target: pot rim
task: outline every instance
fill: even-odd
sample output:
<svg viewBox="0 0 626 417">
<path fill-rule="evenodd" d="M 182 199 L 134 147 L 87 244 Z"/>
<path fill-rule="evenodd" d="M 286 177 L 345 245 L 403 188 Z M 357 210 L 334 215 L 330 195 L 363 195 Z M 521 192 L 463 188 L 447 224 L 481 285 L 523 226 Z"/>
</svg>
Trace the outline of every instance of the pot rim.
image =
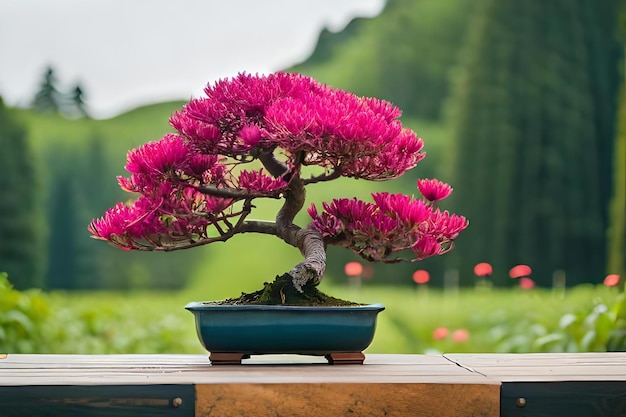
<svg viewBox="0 0 626 417">
<path fill-rule="evenodd" d="M 247 310 L 252 311 L 256 310 L 279 311 L 358 311 L 362 310 L 379 312 L 384 310 L 385 306 L 379 303 L 357 305 L 335 306 L 311 306 L 289 305 L 267 305 L 245 304 L 241 305 L 217 304 L 212 304 L 206 302 L 190 302 L 184 308 L 190 311 L 217 310 L 231 310 L 240 311 Z"/>
</svg>

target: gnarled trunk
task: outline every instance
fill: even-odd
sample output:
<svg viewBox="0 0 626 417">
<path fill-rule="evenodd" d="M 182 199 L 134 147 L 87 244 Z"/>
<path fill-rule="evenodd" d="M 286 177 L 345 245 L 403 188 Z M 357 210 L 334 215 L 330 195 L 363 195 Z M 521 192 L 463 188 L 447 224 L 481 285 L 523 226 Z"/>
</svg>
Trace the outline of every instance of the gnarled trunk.
<svg viewBox="0 0 626 417">
<path fill-rule="evenodd" d="M 319 284 L 325 270 L 326 262 L 326 248 L 321 234 L 315 230 L 309 228 L 304 229 L 292 223 L 295 216 L 303 207 L 305 200 L 305 188 L 301 179 L 297 176 L 291 179 L 288 191 L 285 196 L 285 203 L 276 216 L 277 235 L 287 243 L 299 249 L 305 258 L 302 262 L 296 265 L 289 273 L 292 278 L 293 285 L 298 291 L 302 292 L 302 287 L 310 282 L 315 285 Z"/>
</svg>

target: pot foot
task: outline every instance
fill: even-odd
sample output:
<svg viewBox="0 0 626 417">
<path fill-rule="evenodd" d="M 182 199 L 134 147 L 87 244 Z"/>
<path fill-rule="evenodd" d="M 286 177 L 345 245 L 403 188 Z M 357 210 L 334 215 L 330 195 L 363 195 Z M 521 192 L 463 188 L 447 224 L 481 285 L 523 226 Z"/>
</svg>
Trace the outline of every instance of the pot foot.
<svg viewBox="0 0 626 417">
<path fill-rule="evenodd" d="M 212 352 L 209 357 L 212 365 L 241 365 L 242 360 L 250 357 L 250 354 L 231 352 Z"/>
<path fill-rule="evenodd" d="M 325 357 L 331 365 L 337 364 L 346 365 L 355 364 L 360 365 L 364 363 L 365 355 L 361 352 L 352 352 L 348 353 L 333 353 L 325 355 Z"/>
</svg>

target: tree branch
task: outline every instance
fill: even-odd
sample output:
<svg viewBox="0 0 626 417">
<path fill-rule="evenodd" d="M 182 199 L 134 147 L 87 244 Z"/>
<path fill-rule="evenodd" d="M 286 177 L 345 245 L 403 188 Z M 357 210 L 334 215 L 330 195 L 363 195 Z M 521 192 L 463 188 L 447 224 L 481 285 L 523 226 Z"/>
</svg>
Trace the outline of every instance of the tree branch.
<svg viewBox="0 0 626 417">
<path fill-rule="evenodd" d="M 192 186 L 198 191 L 215 197 L 226 198 L 232 198 L 238 200 L 260 198 L 268 198 L 281 199 L 280 192 L 276 191 L 270 192 L 263 192 L 231 188 L 218 188 L 213 185 L 209 185 L 207 186 Z"/>
<path fill-rule="evenodd" d="M 339 178 L 341 175 L 342 171 L 340 166 L 336 166 L 329 174 L 324 174 L 316 176 L 313 176 L 309 178 L 304 180 L 304 185 L 320 182 L 333 180 Z"/>
<path fill-rule="evenodd" d="M 289 167 L 283 162 L 278 160 L 273 153 L 274 147 L 269 150 L 261 150 L 258 155 L 258 158 L 270 174 L 275 178 L 280 177 L 284 175 L 289 171 Z"/>
<path fill-rule="evenodd" d="M 249 233 L 251 232 L 256 233 L 269 234 L 273 235 L 278 236 L 277 228 L 275 222 L 260 220 L 248 220 L 243 223 L 239 229 L 239 233 Z"/>
</svg>

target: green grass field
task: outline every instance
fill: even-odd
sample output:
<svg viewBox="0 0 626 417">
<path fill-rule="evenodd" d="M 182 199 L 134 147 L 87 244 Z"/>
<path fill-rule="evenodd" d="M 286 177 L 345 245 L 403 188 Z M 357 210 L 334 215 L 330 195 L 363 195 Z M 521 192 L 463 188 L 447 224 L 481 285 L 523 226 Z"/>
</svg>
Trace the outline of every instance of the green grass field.
<svg viewBox="0 0 626 417">
<path fill-rule="evenodd" d="M 363 287 L 359 290 L 345 286 L 330 287 L 322 283 L 322 290 L 336 296 L 366 303 L 379 302 L 387 307 L 380 315 L 376 335 L 368 353 L 494 352 L 519 352 L 582 351 L 605 350 L 608 333 L 614 326 L 617 289 L 598 286 L 585 286 L 572 289 L 563 294 L 539 289 L 527 291 L 516 289 L 463 289 L 457 292 L 418 288 Z M 55 325 L 46 330 L 48 338 L 55 343 L 42 351 L 58 353 L 203 353 L 196 336 L 192 314 L 184 310 L 186 302 L 213 299 L 212 290 L 199 285 L 192 289 L 176 292 L 51 293 L 48 298 Z M 441 340 L 434 340 L 432 331 L 443 326 L 451 332 Z M 464 341 L 454 341 L 454 332 L 460 329 L 467 332 L 469 338 Z"/>
</svg>

